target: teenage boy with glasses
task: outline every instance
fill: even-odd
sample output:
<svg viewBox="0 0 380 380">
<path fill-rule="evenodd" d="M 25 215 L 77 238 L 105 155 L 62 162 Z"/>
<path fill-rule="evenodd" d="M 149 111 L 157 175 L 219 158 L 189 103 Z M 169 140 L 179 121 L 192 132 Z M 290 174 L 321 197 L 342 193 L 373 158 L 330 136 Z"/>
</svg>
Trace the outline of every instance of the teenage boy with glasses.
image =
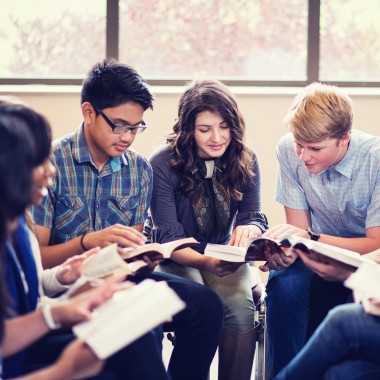
<svg viewBox="0 0 380 380">
<path fill-rule="evenodd" d="M 152 188 L 152 170 L 148 162 L 136 152 L 128 149 L 134 141 L 137 132 L 146 128 L 143 118 L 144 111 L 152 107 L 154 98 L 145 80 L 131 67 L 112 60 L 107 60 L 95 65 L 89 72 L 83 83 L 81 94 L 83 122 L 73 134 L 65 136 L 53 144 L 51 158 L 56 170 L 55 183 L 49 191 L 49 195 L 41 206 L 34 208 L 33 213 L 36 222 L 43 263 L 46 268 L 58 265 L 68 258 L 96 246 L 104 247 L 112 243 L 133 247 L 146 243 L 142 230 L 151 198 Z M 178 277 L 156 272 L 147 276 L 159 281 L 164 279 L 187 304 L 187 309 L 175 316 L 172 322 L 164 325 L 165 330 L 176 332 L 176 342 L 169 366 L 169 372 L 173 379 L 206 379 L 219 340 L 223 317 L 223 307 L 217 295 L 205 287 Z M 134 280 L 138 282 L 141 278 L 137 275 Z"/>
</svg>

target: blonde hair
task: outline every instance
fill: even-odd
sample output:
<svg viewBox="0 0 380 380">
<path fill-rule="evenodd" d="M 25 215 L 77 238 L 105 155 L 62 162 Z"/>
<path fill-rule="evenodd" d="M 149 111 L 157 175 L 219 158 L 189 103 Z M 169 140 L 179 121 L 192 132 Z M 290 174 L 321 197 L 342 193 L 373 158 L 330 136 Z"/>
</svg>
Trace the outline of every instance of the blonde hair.
<svg viewBox="0 0 380 380">
<path fill-rule="evenodd" d="M 318 83 L 312 83 L 304 88 L 296 97 L 284 120 L 284 124 L 293 134 L 295 139 L 306 142 L 318 142 L 327 139 L 337 139 L 339 140 L 351 131 L 353 118 L 352 105 L 352 101 L 349 96 L 336 86 Z"/>
</svg>

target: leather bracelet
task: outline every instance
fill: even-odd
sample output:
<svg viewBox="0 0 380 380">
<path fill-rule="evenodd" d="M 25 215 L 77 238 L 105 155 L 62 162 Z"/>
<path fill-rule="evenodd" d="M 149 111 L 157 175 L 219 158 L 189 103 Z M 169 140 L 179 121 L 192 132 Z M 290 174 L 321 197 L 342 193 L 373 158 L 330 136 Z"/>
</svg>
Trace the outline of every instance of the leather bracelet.
<svg viewBox="0 0 380 380">
<path fill-rule="evenodd" d="M 61 324 L 54 321 L 51 310 L 51 307 L 49 303 L 42 303 L 41 306 L 41 310 L 44 320 L 46 324 L 49 328 L 51 330 L 56 330 L 62 327 L 62 325 Z"/>
<path fill-rule="evenodd" d="M 85 236 L 88 234 L 86 233 L 84 234 L 83 234 L 80 240 L 80 243 L 83 250 L 86 251 L 88 250 L 84 245 L 83 241 Z"/>
</svg>

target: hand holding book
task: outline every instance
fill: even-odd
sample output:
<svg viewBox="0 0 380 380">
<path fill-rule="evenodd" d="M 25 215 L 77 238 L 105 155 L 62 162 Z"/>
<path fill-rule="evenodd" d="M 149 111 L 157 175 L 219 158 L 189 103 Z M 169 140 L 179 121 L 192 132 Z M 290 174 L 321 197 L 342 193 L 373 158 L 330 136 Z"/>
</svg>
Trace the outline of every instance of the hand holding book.
<svg viewBox="0 0 380 380">
<path fill-rule="evenodd" d="M 288 257 L 296 252 L 302 252 L 307 255 L 306 260 L 324 263 L 328 263 L 332 265 L 343 266 L 347 269 L 357 268 L 362 263 L 371 261 L 357 253 L 337 247 L 303 238 L 295 235 L 291 235 L 280 241 L 268 237 L 248 238 L 244 247 L 238 247 L 213 244 L 206 245 L 205 255 L 233 262 L 264 261 L 270 262 L 272 269 L 281 269 L 285 266 L 279 260 L 284 261 Z M 295 261 L 292 258 L 291 262 Z"/>
</svg>

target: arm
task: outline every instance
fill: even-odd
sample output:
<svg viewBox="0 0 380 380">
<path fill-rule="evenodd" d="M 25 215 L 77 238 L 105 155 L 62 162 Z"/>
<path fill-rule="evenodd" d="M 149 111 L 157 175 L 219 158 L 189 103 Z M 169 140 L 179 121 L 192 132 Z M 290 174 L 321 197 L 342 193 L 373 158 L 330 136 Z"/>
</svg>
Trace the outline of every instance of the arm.
<svg viewBox="0 0 380 380">
<path fill-rule="evenodd" d="M 115 243 L 128 247 L 136 247 L 144 244 L 146 239 L 141 233 L 142 225 L 130 227 L 119 224 L 104 229 L 103 230 L 91 232 L 85 235 L 82 242 L 84 246 L 87 250 L 97 247 L 103 247 Z M 49 245 L 51 228 L 40 226 L 36 226 L 37 233 L 41 251 L 42 262 L 44 268 L 50 268 L 61 264 L 69 258 L 84 252 L 81 243 L 82 236 L 75 238 L 64 243 L 53 245 Z"/>
<path fill-rule="evenodd" d="M 266 216 L 261 211 L 261 177 L 259 164 L 256 155 L 253 153 L 254 168 L 253 169 L 254 175 L 251 182 L 243 189 L 243 196 L 242 200 L 238 202 L 238 210 L 236 218 L 236 227 L 233 232 L 227 245 L 244 246 L 247 238 L 252 237 L 258 237 L 262 235 L 262 233 L 268 229 L 268 222 Z"/>
<path fill-rule="evenodd" d="M 327 244 L 346 249 L 363 254 L 368 253 L 380 248 L 380 226 L 366 229 L 366 236 L 359 238 L 346 238 L 322 234 L 321 235 L 318 241 Z M 310 212 L 308 211 L 296 210 L 285 207 L 286 218 L 287 224 L 277 226 L 269 230 L 266 235 L 281 240 L 287 236 L 292 234 L 300 236 L 304 238 L 310 238 L 306 230 L 311 224 Z"/>
<path fill-rule="evenodd" d="M 131 284 L 127 282 L 119 284 L 120 281 L 124 280 L 124 276 L 120 277 L 110 277 L 100 285 L 88 291 L 67 300 L 55 303 L 51 305 L 51 314 L 54 322 L 66 326 L 71 326 L 77 323 L 90 319 L 92 311 L 111 297 L 117 291 L 129 288 Z M 10 319 L 5 321 L 5 330 L 4 339 L 2 343 L 2 353 L 4 357 L 8 357 L 22 350 L 49 332 L 49 328 L 44 318 L 41 309 L 28 314 Z"/>
<path fill-rule="evenodd" d="M 75 340 L 68 345 L 55 363 L 50 366 L 26 375 L 13 379 L 14 380 L 60 380 L 62 379 L 71 380 L 91 377 L 100 372 L 104 364 L 104 361 L 99 360 L 83 341 Z"/>
</svg>

